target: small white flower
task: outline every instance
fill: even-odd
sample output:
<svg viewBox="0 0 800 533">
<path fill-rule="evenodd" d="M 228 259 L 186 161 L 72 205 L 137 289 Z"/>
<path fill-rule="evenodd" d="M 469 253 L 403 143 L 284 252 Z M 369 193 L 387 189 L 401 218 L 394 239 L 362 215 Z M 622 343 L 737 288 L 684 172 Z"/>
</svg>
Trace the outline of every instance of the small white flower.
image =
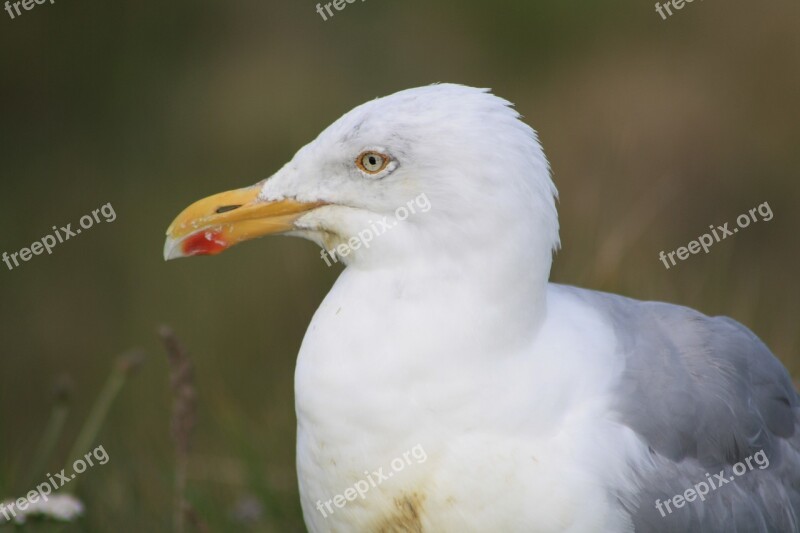
<svg viewBox="0 0 800 533">
<path fill-rule="evenodd" d="M 0 509 L 5 508 L 5 513 L 0 513 L 0 524 L 8 522 L 5 515 L 10 517 L 16 524 L 24 524 L 29 517 L 37 516 L 58 521 L 67 522 L 72 522 L 83 514 L 84 510 L 84 506 L 82 502 L 75 497 L 69 494 L 53 495 L 48 497 L 47 501 L 40 499 L 33 503 L 29 503 L 24 511 L 18 508 L 14 500 L 3 501 Z"/>
</svg>

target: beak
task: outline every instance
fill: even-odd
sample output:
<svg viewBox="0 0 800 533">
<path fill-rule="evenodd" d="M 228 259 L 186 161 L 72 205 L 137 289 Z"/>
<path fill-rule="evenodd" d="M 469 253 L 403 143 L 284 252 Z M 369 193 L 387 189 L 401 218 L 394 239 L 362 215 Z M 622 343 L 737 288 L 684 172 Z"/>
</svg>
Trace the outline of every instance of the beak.
<svg viewBox="0 0 800 533">
<path fill-rule="evenodd" d="M 269 202 L 257 199 L 262 186 L 258 185 L 250 187 L 216 194 L 198 201 L 188 207 L 175 219 L 166 232 L 167 237 L 164 249 L 165 260 L 196 255 L 215 255 L 238 243 L 266 235 L 284 233 L 294 229 L 294 222 L 305 213 L 326 204 L 322 202 L 304 203 L 286 199 L 281 201 Z"/>
</svg>

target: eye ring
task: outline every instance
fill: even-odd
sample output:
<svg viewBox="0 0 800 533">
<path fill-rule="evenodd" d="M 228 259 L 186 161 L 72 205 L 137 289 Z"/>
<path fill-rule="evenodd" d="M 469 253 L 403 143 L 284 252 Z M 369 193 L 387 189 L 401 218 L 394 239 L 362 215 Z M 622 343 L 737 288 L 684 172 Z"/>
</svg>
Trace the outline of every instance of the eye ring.
<svg viewBox="0 0 800 533">
<path fill-rule="evenodd" d="M 357 157 L 355 162 L 357 167 L 363 172 L 369 175 L 377 175 L 384 171 L 392 162 L 392 158 L 385 154 L 372 150 L 364 151 Z"/>
</svg>

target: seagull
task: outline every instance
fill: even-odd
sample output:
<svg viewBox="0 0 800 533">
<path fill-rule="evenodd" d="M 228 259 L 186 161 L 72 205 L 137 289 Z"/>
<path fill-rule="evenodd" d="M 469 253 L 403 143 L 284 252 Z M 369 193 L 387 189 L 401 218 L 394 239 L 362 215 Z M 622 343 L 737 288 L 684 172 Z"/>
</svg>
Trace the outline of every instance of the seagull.
<svg viewBox="0 0 800 533">
<path fill-rule="evenodd" d="M 646 301 L 548 282 L 554 251 L 560 247 L 556 187 L 537 135 L 507 101 L 486 90 L 449 83 L 406 90 L 362 104 L 335 121 L 275 174 L 253 186 L 213 195 L 188 206 L 168 228 L 164 259 L 217 254 L 241 242 L 273 233 L 308 238 L 345 266 L 315 314 L 303 339 L 296 364 L 297 468 L 303 517 L 310 532 L 800 532 L 800 403 L 787 371 L 754 332 L 728 317 L 710 317 L 680 305 Z"/>
</svg>

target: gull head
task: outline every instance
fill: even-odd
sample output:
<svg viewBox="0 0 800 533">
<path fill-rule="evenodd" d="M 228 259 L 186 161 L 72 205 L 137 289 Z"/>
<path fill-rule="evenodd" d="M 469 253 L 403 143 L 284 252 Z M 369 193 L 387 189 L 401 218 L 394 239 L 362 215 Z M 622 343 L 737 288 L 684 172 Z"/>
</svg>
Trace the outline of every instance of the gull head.
<svg viewBox="0 0 800 533">
<path fill-rule="evenodd" d="M 165 260 L 194 255 L 213 255 L 243 241 L 270 234 L 288 234 L 310 239 L 347 265 L 369 267 L 418 261 L 420 257 L 486 260 L 505 251 L 535 258 L 549 269 L 552 252 L 559 242 L 555 202 L 556 190 L 550 177 L 549 167 L 534 130 L 525 124 L 509 102 L 481 89 L 451 84 L 438 84 L 399 92 L 358 106 L 333 123 L 272 176 L 252 186 L 213 195 L 188 206 L 168 228 L 164 252 Z"/>
</svg>

